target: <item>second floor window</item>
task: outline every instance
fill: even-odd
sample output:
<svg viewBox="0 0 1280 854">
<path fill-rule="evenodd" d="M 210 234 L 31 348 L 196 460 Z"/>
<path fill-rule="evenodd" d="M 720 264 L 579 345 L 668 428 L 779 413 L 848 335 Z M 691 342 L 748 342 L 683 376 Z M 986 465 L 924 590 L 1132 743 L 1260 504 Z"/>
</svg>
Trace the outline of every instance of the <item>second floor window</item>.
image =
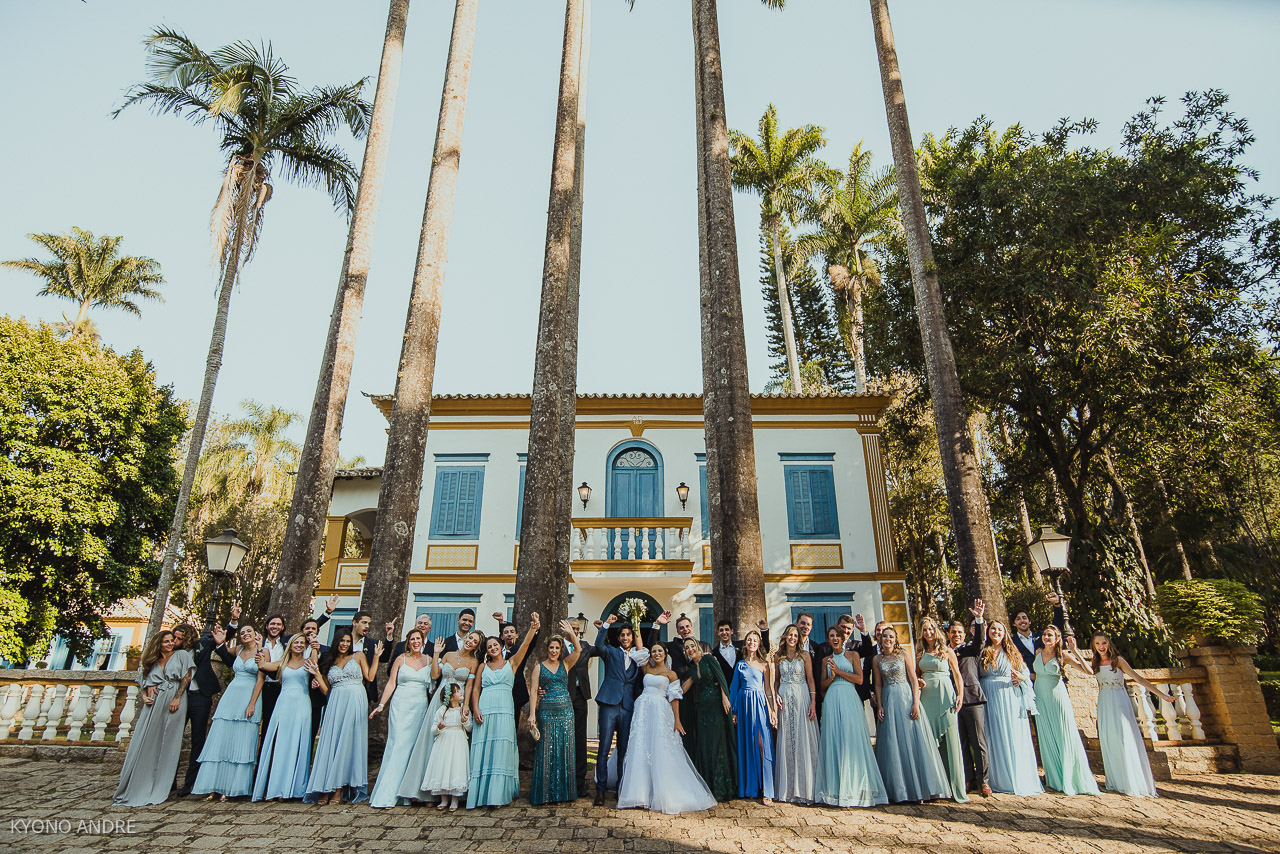
<svg viewBox="0 0 1280 854">
<path fill-rule="evenodd" d="M 832 465 L 785 465 L 784 472 L 788 516 L 789 536 L 793 539 L 839 539 L 839 533 Z"/>
<path fill-rule="evenodd" d="M 443 466 L 437 468 L 434 493 L 434 498 L 429 537 L 433 538 L 479 539 L 484 470 L 484 466 Z"/>
</svg>

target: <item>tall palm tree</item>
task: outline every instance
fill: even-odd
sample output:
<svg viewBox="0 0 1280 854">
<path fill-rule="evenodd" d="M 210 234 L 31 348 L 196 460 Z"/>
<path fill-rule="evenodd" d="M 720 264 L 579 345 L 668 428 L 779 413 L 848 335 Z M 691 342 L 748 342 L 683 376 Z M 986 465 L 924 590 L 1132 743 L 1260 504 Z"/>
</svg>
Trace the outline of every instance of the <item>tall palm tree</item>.
<svg viewBox="0 0 1280 854">
<path fill-rule="evenodd" d="M 900 201 L 901 217 L 905 235 L 948 502 L 957 546 L 958 568 L 966 599 L 983 598 L 992 620 L 1006 620 L 1004 597 L 980 466 L 970 434 L 932 252 L 915 153 L 906 108 L 905 97 L 886 0 L 870 0 L 871 11 Z"/>
<path fill-rule="evenodd" d="M 27 236 L 54 256 L 52 261 L 31 258 L 1 262 L 0 266 L 31 272 L 46 281 L 38 295 L 60 297 L 78 303 L 78 309 L 74 320 L 63 314 L 64 323 L 59 324 L 68 337 L 86 337 L 96 340 L 96 331 L 88 317 L 90 308 L 116 308 L 141 316 L 138 299 L 164 301 L 155 286 L 163 284 L 159 262 L 147 257 L 119 255 L 118 248 L 124 237 L 118 236 L 95 237 L 93 233 L 73 226 L 68 234 L 40 233 Z"/>
<path fill-rule="evenodd" d="M 530 426 L 514 607 L 515 622 L 524 626 L 532 612 L 567 614 L 572 503 L 572 467 L 575 447 L 576 389 L 583 174 L 585 143 L 585 86 L 589 0 L 566 0 L 561 72 L 558 96 L 542 287 L 531 402 Z"/>
<path fill-rule="evenodd" d="M 272 591 L 271 612 L 284 614 L 290 626 L 300 621 L 311 597 L 315 569 L 319 562 L 355 349 L 356 338 L 370 262 L 371 244 L 384 179 L 404 46 L 410 0 L 391 0 L 373 109 L 346 250 L 297 474 L 276 581 Z"/>
<path fill-rule="evenodd" d="M 419 246 L 406 320 L 365 586 L 361 606 L 372 613 L 375 625 L 400 619 L 404 614 L 426 447 L 441 310 L 441 301 L 459 163 L 479 0 L 456 0 Z"/>
<path fill-rule="evenodd" d="M 863 329 L 862 301 L 870 280 L 878 276 L 878 270 L 864 249 L 881 244 L 887 235 L 900 229 L 896 177 L 891 167 L 873 171 L 871 151 L 864 151 L 860 142 L 853 148 L 845 174 L 834 172 L 819 190 L 805 217 L 816 225 L 818 229 L 797 239 L 797 251 L 808 257 L 820 256 L 826 260 L 833 289 L 843 297 L 842 324 L 849 327 L 849 345 L 854 364 L 858 392 L 867 392 L 867 376 Z"/>
<path fill-rule="evenodd" d="M 717 618 L 729 620 L 741 635 L 766 616 L 755 455 L 733 206 L 730 159 L 716 0 L 692 0 L 695 70 L 695 111 L 700 261 L 700 314 L 708 503 L 711 538 L 712 584 Z M 762 0 L 769 8 L 782 8 L 784 0 Z"/>
<path fill-rule="evenodd" d="M 732 150 L 730 161 L 732 183 L 735 188 L 757 193 L 762 197 L 761 210 L 762 224 L 770 235 L 779 300 L 782 329 L 791 387 L 797 395 L 802 392 L 800 366 L 783 259 L 781 233 L 784 216 L 795 223 L 817 185 L 831 181 L 832 171 L 815 156 L 826 143 L 822 128 L 811 124 L 790 129 L 780 136 L 776 107 L 770 103 L 760 120 L 758 141 L 737 130 L 729 130 L 729 140 Z"/>
<path fill-rule="evenodd" d="M 349 214 L 356 202 L 357 171 L 340 147 L 329 140 L 343 126 L 357 137 L 366 134 L 371 108 L 360 96 L 363 81 L 301 91 L 284 63 L 273 55 L 270 44 L 260 48 L 240 42 L 206 53 L 180 31 L 157 27 L 147 41 L 149 80 L 131 87 L 115 116 L 134 103 L 148 106 L 158 113 L 179 115 L 199 125 L 212 121 L 221 136 L 221 149 L 228 156 L 210 224 L 220 275 L 220 287 L 201 394 L 191 429 L 183 477 L 161 569 L 148 630 L 148 638 L 158 630 L 167 603 L 188 504 L 207 425 L 224 346 L 230 297 L 243 264 L 251 259 L 262 231 L 265 207 L 272 195 L 271 170 L 278 165 L 285 179 L 299 185 L 323 188 L 338 209 Z"/>
</svg>

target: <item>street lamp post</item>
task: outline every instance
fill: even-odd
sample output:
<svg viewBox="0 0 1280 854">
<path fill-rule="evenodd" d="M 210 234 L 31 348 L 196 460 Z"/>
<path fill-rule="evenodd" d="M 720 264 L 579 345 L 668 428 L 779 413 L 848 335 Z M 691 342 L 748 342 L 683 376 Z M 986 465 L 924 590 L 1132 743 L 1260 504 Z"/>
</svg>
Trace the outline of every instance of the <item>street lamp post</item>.
<svg viewBox="0 0 1280 854">
<path fill-rule="evenodd" d="M 1071 538 L 1054 531 L 1051 526 L 1042 526 L 1038 535 L 1029 545 L 1029 550 L 1036 565 L 1041 574 L 1049 579 L 1052 589 L 1057 596 L 1063 615 L 1063 638 L 1074 638 L 1075 634 L 1069 620 L 1067 604 L 1060 585 L 1062 576 L 1069 574 L 1068 559 Z"/>
<path fill-rule="evenodd" d="M 233 576 L 240 563 L 247 553 L 248 547 L 238 539 L 236 531 L 232 529 L 225 529 L 220 535 L 205 541 L 208 572 L 213 586 L 204 621 L 206 627 L 212 626 L 216 616 L 223 585 L 227 579 Z"/>
</svg>

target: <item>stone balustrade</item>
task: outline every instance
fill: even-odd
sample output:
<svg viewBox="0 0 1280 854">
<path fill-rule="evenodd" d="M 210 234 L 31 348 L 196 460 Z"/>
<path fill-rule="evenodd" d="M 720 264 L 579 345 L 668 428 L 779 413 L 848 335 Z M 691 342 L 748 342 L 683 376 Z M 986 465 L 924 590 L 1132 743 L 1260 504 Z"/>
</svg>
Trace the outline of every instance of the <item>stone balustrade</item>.
<svg viewBox="0 0 1280 854">
<path fill-rule="evenodd" d="M 619 518 L 574 519 L 572 524 L 577 536 L 572 538 L 571 561 L 688 561 L 690 553 L 690 534 L 692 517 L 677 517 L 637 518 L 617 517 Z"/>
<path fill-rule="evenodd" d="M 122 744 L 128 740 L 138 709 L 139 687 L 131 671 L 0 670 L 0 742 L 24 744 L 51 742 L 98 746 Z"/>
</svg>

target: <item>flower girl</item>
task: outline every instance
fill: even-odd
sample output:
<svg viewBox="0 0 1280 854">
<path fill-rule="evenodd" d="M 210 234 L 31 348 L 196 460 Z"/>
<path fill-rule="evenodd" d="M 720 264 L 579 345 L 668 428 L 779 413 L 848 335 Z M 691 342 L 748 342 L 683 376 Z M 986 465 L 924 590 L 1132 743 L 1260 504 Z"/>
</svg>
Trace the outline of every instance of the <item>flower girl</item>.
<svg viewBox="0 0 1280 854">
<path fill-rule="evenodd" d="M 449 684 L 444 687 L 445 694 L 442 704 L 436 713 L 432 724 L 435 741 L 425 770 L 422 788 L 441 798 L 437 808 L 456 810 L 467 792 L 470 777 L 468 733 L 471 728 L 470 716 L 464 718 L 462 712 L 462 691 L 455 685 Z"/>
</svg>

